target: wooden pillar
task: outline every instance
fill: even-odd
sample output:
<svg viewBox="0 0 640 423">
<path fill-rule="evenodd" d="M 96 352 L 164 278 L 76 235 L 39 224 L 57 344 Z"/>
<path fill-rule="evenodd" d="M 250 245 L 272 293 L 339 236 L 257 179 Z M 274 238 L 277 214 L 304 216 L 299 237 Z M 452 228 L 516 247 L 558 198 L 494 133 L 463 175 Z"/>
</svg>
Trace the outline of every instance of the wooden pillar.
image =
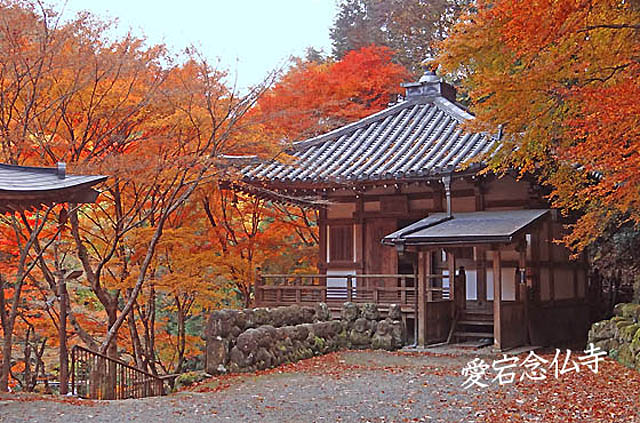
<svg viewBox="0 0 640 423">
<path fill-rule="evenodd" d="M 326 207 L 322 207 L 319 211 L 318 221 L 319 237 L 319 257 L 318 268 L 320 274 L 326 274 L 328 258 L 327 253 L 327 242 L 328 238 L 327 221 L 327 211 Z M 326 286 L 326 279 L 324 279 L 324 283 Z"/>
<path fill-rule="evenodd" d="M 486 257 L 486 248 L 483 246 L 479 246 L 474 248 L 475 256 L 476 274 L 477 292 L 478 304 L 482 309 L 486 304 L 487 300 Z"/>
<path fill-rule="evenodd" d="M 258 307 L 262 304 L 263 300 L 264 290 L 263 292 L 262 286 L 264 285 L 263 278 L 261 274 L 261 268 L 257 268 L 256 275 L 254 285 L 254 296 L 255 306 Z"/>
<path fill-rule="evenodd" d="M 455 292 L 455 272 L 456 268 L 455 255 L 451 249 L 446 251 L 447 258 L 449 286 L 449 290 L 450 300 L 452 300 L 452 305 L 451 316 L 454 320 L 456 316 L 456 304 L 457 302 L 456 297 L 460 294 L 457 292 Z"/>
<path fill-rule="evenodd" d="M 523 341 L 526 345 L 531 343 L 529 333 L 529 312 L 527 278 L 527 274 L 526 270 L 527 266 L 527 248 L 526 237 L 520 245 L 519 256 L 519 266 L 520 272 L 516 281 L 516 300 L 522 302 L 523 306 L 522 325 L 523 337 Z"/>
<path fill-rule="evenodd" d="M 547 256 L 547 260 L 549 272 L 549 299 L 552 304 L 555 300 L 555 255 L 553 249 L 553 222 L 549 220 L 545 221 L 546 233 L 546 237 L 547 249 L 548 253 Z"/>
<path fill-rule="evenodd" d="M 523 301 L 521 285 L 522 285 L 526 288 L 526 279 L 522 277 L 526 272 L 526 242 L 522 242 L 518 247 L 519 258 L 518 261 L 518 269 L 519 271 L 517 275 L 515 275 L 515 301 Z"/>
<path fill-rule="evenodd" d="M 366 260 L 364 252 L 365 240 L 364 203 L 364 199 L 362 195 L 358 195 L 356 200 L 354 217 L 356 222 L 354 226 L 355 247 L 354 262 L 358 264 L 359 268 L 357 273 L 365 273 L 365 260 Z M 368 287 L 369 285 L 369 281 L 365 279 L 364 285 Z"/>
<path fill-rule="evenodd" d="M 418 276 L 417 285 L 418 289 L 417 298 L 417 305 L 416 318 L 414 324 L 417 324 L 417 344 L 423 346 L 425 345 L 426 328 L 426 297 L 425 297 L 428 280 L 427 256 L 431 253 L 427 251 L 418 251 Z"/>
<path fill-rule="evenodd" d="M 493 279 L 494 297 L 493 301 L 494 323 L 494 344 L 497 349 L 501 350 L 501 296 L 502 288 L 501 265 L 501 254 L 498 246 L 492 251 L 493 271 Z"/>
<path fill-rule="evenodd" d="M 464 266 L 460 266 L 458 273 L 454 278 L 455 292 L 455 303 L 456 309 L 459 315 L 466 307 L 466 274 Z"/>
<path fill-rule="evenodd" d="M 540 250 L 540 226 L 537 224 L 530 234 L 530 257 L 528 257 L 527 280 L 527 284 L 533 293 L 533 298 L 536 302 L 540 300 L 540 270 L 539 261 L 541 253 Z"/>
</svg>

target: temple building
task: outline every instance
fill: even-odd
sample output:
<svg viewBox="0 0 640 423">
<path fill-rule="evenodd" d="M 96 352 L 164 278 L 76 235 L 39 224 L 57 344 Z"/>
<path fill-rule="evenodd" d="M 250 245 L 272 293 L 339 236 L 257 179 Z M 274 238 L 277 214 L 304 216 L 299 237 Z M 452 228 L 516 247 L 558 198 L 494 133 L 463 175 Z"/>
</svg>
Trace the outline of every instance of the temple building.
<svg viewBox="0 0 640 423">
<path fill-rule="evenodd" d="M 429 71 L 418 82 L 405 84 L 406 96 L 402 102 L 353 123 L 314 138 L 294 143 L 288 153 L 295 158 L 291 163 L 268 162 L 248 164 L 242 171 L 245 185 L 286 198 L 316 199 L 319 212 L 319 266 L 317 275 L 264 275 L 256 290 L 257 305 L 304 304 L 322 301 L 336 305 L 345 301 L 377 303 L 382 311 L 390 304 L 401 304 L 409 335 L 420 345 L 444 342 L 493 342 L 500 350 L 526 344 L 545 345 L 582 338 L 588 327 L 586 261 L 570 259 L 568 250 L 554 241 L 562 237 L 565 220 L 556 210 L 552 210 L 534 179 L 485 173 L 483 160 L 491 154 L 500 134 L 470 133 L 464 130 L 463 123 L 475 118 L 455 101 L 455 89 Z"/>
</svg>

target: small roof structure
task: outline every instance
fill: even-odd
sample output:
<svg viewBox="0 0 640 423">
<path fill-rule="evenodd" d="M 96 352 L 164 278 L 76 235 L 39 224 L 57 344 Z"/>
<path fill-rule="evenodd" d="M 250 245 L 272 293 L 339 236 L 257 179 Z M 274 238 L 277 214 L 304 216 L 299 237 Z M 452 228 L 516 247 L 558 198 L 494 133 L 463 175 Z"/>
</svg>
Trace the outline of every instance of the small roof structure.
<svg viewBox="0 0 640 423">
<path fill-rule="evenodd" d="M 84 203 L 95 202 L 99 193 L 91 188 L 91 187 L 107 179 L 107 176 L 99 175 L 67 175 L 65 163 L 60 163 L 54 168 L 19 166 L 0 163 L 0 213 L 10 213 L 18 210 L 35 209 L 55 203 L 68 202 Z"/>
<path fill-rule="evenodd" d="M 360 183 L 370 181 L 386 181 L 435 177 L 460 170 L 462 164 L 491 151 L 497 139 L 489 134 L 464 132 L 462 124 L 474 117 L 455 101 L 455 90 L 432 72 L 428 72 L 417 82 L 402 85 L 407 89 L 406 100 L 358 121 L 314 138 L 294 143 L 288 153 L 295 158 L 291 164 L 278 162 L 252 163 L 244 166 L 241 172 L 245 182 L 254 183 L 266 182 L 287 185 L 294 183 L 318 184 L 322 185 L 331 184 Z M 474 171 L 481 165 L 476 163 L 467 170 Z"/>
<path fill-rule="evenodd" d="M 401 247 L 416 246 L 433 246 L 471 244 L 504 243 L 510 243 L 521 233 L 549 213 L 549 209 L 528 209 L 526 210 L 486 211 L 459 213 L 450 216 L 445 213 L 435 213 L 419 221 L 386 236 L 382 240 L 382 244 Z"/>
</svg>

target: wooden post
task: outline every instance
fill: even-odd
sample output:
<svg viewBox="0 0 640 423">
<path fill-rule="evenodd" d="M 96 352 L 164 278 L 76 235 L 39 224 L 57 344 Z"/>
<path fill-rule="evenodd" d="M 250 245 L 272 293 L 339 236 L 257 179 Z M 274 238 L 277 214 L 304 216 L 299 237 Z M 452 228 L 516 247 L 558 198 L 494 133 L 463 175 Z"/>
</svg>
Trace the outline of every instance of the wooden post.
<svg viewBox="0 0 640 423">
<path fill-rule="evenodd" d="M 452 320 L 456 318 L 457 308 L 456 306 L 457 302 L 456 298 L 458 294 L 455 290 L 455 272 L 456 268 L 455 255 L 450 249 L 446 251 L 447 258 L 449 287 L 449 297 L 452 302 L 451 316 Z"/>
<path fill-rule="evenodd" d="M 522 304 L 522 340 L 524 344 L 530 344 L 528 329 L 528 299 L 527 274 L 526 270 L 527 266 L 527 247 L 526 234 L 521 241 L 518 248 L 519 256 L 519 260 L 518 265 L 519 271 L 516 277 L 516 301 L 521 302 Z"/>
<path fill-rule="evenodd" d="M 479 307 L 484 308 L 487 302 L 487 289 L 486 266 L 486 248 L 483 246 L 479 246 L 474 248 L 475 256 L 476 272 L 477 294 L 478 303 Z"/>
<path fill-rule="evenodd" d="M 406 278 L 404 277 L 402 277 L 400 281 L 401 293 L 401 302 L 400 300 L 401 305 L 405 305 L 406 303 Z"/>
<path fill-rule="evenodd" d="M 365 230 L 364 211 L 364 198 L 360 194 L 356 200 L 354 216 L 356 222 L 354 226 L 354 236 L 355 240 L 354 247 L 355 247 L 354 262 L 359 264 L 359 272 L 364 272 L 366 259 L 364 254 L 365 246 L 365 241 L 364 234 Z"/>
<path fill-rule="evenodd" d="M 540 255 L 540 241 L 541 237 L 540 230 L 541 225 L 537 224 L 530 234 L 530 257 L 528 257 L 529 264 L 527 268 L 527 284 L 530 288 L 534 296 L 533 299 L 539 301 L 540 299 L 540 267 L 539 263 Z"/>
<path fill-rule="evenodd" d="M 518 267 L 519 271 L 515 278 L 516 288 L 516 301 L 523 301 L 522 291 L 520 288 L 522 284 L 526 288 L 526 242 L 522 243 L 520 246 L 518 251 L 519 253 L 519 260 Z M 526 292 L 525 288 L 524 292 Z"/>
<path fill-rule="evenodd" d="M 546 226 L 546 239 L 548 254 L 547 260 L 549 272 L 549 290 L 550 300 L 552 304 L 555 302 L 555 255 L 553 249 L 553 222 L 548 220 L 544 223 Z"/>
<path fill-rule="evenodd" d="M 523 302 L 523 313 L 524 329 L 523 327 L 524 333 L 524 339 L 525 343 L 530 345 L 531 343 L 530 335 L 529 330 L 529 309 L 528 288 L 525 282 L 524 284 L 519 284 L 520 292 L 520 296 Z"/>
<path fill-rule="evenodd" d="M 326 274 L 327 264 L 328 264 L 327 245 L 328 230 L 327 229 L 327 207 L 321 207 L 318 212 L 318 220 L 319 246 L 319 254 L 318 269 L 320 274 Z M 323 200 L 327 199 L 327 195 L 323 195 Z M 325 286 L 326 284 L 326 278 L 325 280 Z"/>
<path fill-rule="evenodd" d="M 460 266 L 458 275 L 454 276 L 455 290 L 454 288 L 455 294 L 454 300 L 455 302 L 457 311 L 460 312 L 466 309 L 466 274 L 464 266 Z"/>
<path fill-rule="evenodd" d="M 254 297 L 256 305 L 256 306 L 260 306 L 263 300 L 263 293 L 262 286 L 264 285 L 263 280 L 263 278 L 258 270 L 256 273 L 256 276 L 254 284 Z"/>
<path fill-rule="evenodd" d="M 66 290 L 66 282 L 64 272 L 60 272 L 58 276 L 58 292 L 60 308 L 59 325 L 59 351 L 60 371 L 59 369 L 60 394 L 65 396 L 68 392 L 68 357 L 67 340 L 66 327 L 68 310 Z"/>
<path fill-rule="evenodd" d="M 426 324 L 426 307 L 425 294 L 428 281 L 428 269 L 427 264 L 428 262 L 427 257 L 431 253 L 427 251 L 418 251 L 418 280 L 416 281 L 418 289 L 417 294 L 417 309 L 415 312 L 414 324 L 418 327 L 416 344 L 425 346 Z"/>
<path fill-rule="evenodd" d="M 353 298 L 353 284 L 352 277 L 353 276 L 349 275 L 347 277 L 347 300 L 348 302 L 352 302 Z"/>
<path fill-rule="evenodd" d="M 492 251 L 493 259 L 493 279 L 494 297 L 493 301 L 494 321 L 494 345 L 499 351 L 501 348 L 501 296 L 502 288 L 501 265 L 501 254 L 498 246 L 494 248 L 496 249 Z"/>
</svg>

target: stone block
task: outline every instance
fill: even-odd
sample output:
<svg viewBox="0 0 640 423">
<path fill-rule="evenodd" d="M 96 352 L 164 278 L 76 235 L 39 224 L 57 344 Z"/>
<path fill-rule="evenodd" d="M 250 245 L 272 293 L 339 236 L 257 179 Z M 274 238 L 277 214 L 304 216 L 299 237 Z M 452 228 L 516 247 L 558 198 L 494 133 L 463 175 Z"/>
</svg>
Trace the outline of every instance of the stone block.
<svg viewBox="0 0 640 423">
<path fill-rule="evenodd" d="M 354 322 L 358 318 L 360 314 L 360 310 L 356 304 L 350 302 L 346 302 L 343 306 L 341 313 L 342 319 L 347 322 Z"/>
</svg>

